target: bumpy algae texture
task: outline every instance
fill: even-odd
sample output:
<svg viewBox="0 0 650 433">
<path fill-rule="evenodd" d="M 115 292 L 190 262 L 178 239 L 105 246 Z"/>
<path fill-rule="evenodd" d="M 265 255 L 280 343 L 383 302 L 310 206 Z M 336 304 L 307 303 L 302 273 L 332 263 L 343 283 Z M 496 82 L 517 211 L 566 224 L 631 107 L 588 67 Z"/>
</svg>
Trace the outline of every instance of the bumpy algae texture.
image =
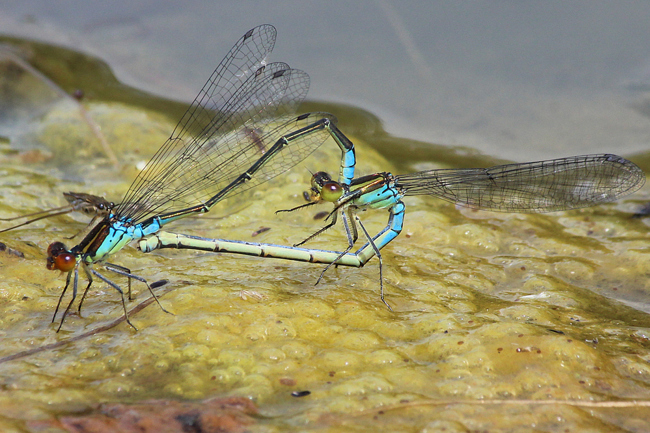
<svg viewBox="0 0 650 433">
<path fill-rule="evenodd" d="M 231 255 L 164 250 L 146 255 L 129 246 L 111 259 L 150 281 L 169 279 L 161 300 L 167 314 L 154 303 L 131 318 L 139 332 L 124 323 L 69 344 L 0 363 L 0 430 L 41 431 L 46 420 L 92 412 L 101 403 L 137 403 L 151 399 L 195 401 L 217 397 L 249 397 L 260 409 L 249 431 L 473 431 L 647 431 L 650 427 L 650 292 L 647 220 L 630 218 L 648 189 L 627 200 L 590 209 L 545 215 L 515 215 L 466 210 L 430 198 L 408 197 L 405 228 L 401 236 L 382 250 L 385 293 L 393 313 L 379 299 L 378 259 L 361 268 L 330 267 L 316 286 L 323 265 Z M 71 190 L 95 193 L 117 202 L 137 173 L 136 165 L 154 152 L 175 125 L 163 116 L 123 104 L 92 101 L 84 105 L 100 126 L 122 161 L 119 171 L 111 167 L 74 105 L 53 96 L 47 110 L 30 116 L 23 129 L 9 131 L 0 158 L 0 211 L 5 218 L 64 204 L 60 192 Z M 0 234 L 0 241 L 13 250 L 0 251 L 0 358 L 66 340 L 109 323 L 123 314 L 119 294 L 97 280 L 86 298 L 81 316 L 70 313 L 58 335 L 51 318 L 66 278 L 44 268 L 47 245 L 82 231 L 88 218 L 73 213 Z M 330 205 L 276 215 L 275 211 L 300 205 L 312 170 L 336 171 L 337 147 L 330 140 L 300 166 L 262 186 L 221 203 L 207 217 L 183 220 L 169 227 L 170 231 L 201 236 L 292 245 L 325 225 L 313 216 Z M 358 175 L 394 169 L 360 137 L 351 137 L 357 146 Z M 314 247 L 341 251 L 347 245 L 340 225 L 308 244 Z M 386 225 L 386 211 L 367 211 L 360 215 L 371 234 Z M 151 296 L 142 284 L 134 282 L 134 306 Z M 413 170 L 434 167 L 435 162 L 412 165 Z M 628 404 L 623 407 L 602 407 L 611 402 Z M 61 426 L 49 425 L 48 431 L 60 431 Z M 124 278 L 109 276 L 125 286 Z"/>
</svg>

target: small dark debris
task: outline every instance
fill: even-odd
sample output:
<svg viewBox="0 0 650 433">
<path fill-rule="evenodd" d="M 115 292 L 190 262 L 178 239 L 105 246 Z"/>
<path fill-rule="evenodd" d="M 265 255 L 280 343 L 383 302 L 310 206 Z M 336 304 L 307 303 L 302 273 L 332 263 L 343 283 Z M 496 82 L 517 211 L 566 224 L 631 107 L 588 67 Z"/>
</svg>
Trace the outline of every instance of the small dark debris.
<svg viewBox="0 0 650 433">
<path fill-rule="evenodd" d="M 260 228 L 253 232 L 251 236 L 254 237 L 258 236 L 260 234 L 268 231 L 272 229 L 269 227 L 260 227 Z"/>
<path fill-rule="evenodd" d="M 303 397 L 307 396 L 311 394 L 311 392 L 307 390 L 303 390 L 305 391 L 294 391 L 290 394 L 294 397 Z"/>
<path fill-rule="evenodd" d="M 320 220 L 328 216 L 329 214 L 329 212 L 327 211 L 322 211 L 317 213 L 316 213 L 313 218 L 315 220 Z"/>
<path fill-rule="evenodd" d="M 169 280 L 165 279 L 164 279 L 151 283 L 150 286 L 153 289 L 161 287 L 169 283 Z"/>
<path fill-rule="evenodd" d="M 7 246 L 7 245 L 1 242 L 0 243 L 0 250 L 1 252 L 5 252 L 21 258 L 25 258 L 25 256 L 22 252 Z"/>
</svg>

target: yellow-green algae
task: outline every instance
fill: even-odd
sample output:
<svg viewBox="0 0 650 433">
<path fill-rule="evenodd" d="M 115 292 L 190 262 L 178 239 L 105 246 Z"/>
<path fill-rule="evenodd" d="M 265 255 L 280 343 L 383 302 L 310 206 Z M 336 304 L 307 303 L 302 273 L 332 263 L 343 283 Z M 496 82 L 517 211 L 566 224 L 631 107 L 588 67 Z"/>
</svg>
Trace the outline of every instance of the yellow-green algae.
<svg viewBox="0 0 650 433">
<path fill-rule="evenodd" d="M 169 279 L 172 290 L 160 300 L 174 315 L 166 314 L 153 304 L 131 319 L 139 329 L 137 333 L 125 324 L 60 348 L 0 364 L 0 430 L 29 429 L 30 421 L 89 411 L 99 402 L 134 402 L 152 398 L 197 399 L 219 396 L 246 396 L 254 400 L 264 416 L 251 431 L 443 431 L 648 431 L 650 408 L 582 409 L 561 402 L 650 400 L 650 288 L 646 223 L 629 218 L 636 204 L 629 201 L 584 210 L 548 215 L 516 215 L 472 211 L 428 198 L 408 197 L 405 230 L 383 251 L 384 285 L 391 312 L 380 302 L 377 259 L 362 269 L 331 267 L 319 285 L 314 284 L 324 266 L 289 261 L 168 250 L 146 255 L 128 246 L 111 260 L 150 280 Z M 84 106 L 101 126 L 123 165 L 115 171 L 72 105 L 56 98 L 46 111 L 29 119 L 24 130 L 10 138 L 0 157 L 0 213 L 7 217 L 63 204 L 60 192 L 72 190 L 94 193 L 118 201 L 136 173 L 135 165 L 151 155 L 175 126 L 160 115 L 119 103 L 89 102 Z M 0 235 L 0 242 L 25 254 L 24 258 L 0 251 L 0 357 L 65 339 L 100 326 L 123 314 L 120 299 L 115 291 L 96 281 L 85 302 L 81 317 L 71 313 L 58 334 L 50 322 L 65 278 L 44 268 L 47 245 L 83 229 L 84 216 L 72 215 L 43 221 Z M 265 185 L 221 204 L 206 218 L 182 220 L 168 229 L 179 233 L 290 245 L 303 239 L 325 223 L 313 220 L 314 209 L 276 215 L 273 211 L 300 205 L 312 170 L 335 170 L 338 152 L 331 140 L 299 167 Z M 357 146 L 358 175 L 395 168 L 358 137 L 351 137 Z M 311 246 L 339 250 L 346 246 L 344 234 L 339 226 L 320 236 Z M 372 233 L 385 226 L 387 212 L 373 210 L 360 215 Z M 558 400 L 556 404 L 471 404 L 483 400 Z M 43 157 L 34 160 L 19 147 L 26 142 Z M 136 303 L 150 297 L 146 289 L 136 282 Z M 308 397 L 291 398 L 291 391 L 311 390 Z M 260 226 L 272 229 L 253 238 Z"/>
</svg>

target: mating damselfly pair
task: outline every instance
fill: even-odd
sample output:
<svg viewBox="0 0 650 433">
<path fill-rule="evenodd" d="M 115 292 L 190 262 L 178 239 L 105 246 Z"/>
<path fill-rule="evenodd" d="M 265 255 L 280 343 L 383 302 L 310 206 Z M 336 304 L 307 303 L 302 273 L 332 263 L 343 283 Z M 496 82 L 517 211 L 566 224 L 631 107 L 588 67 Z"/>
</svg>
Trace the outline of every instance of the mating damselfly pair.
<svg viewBox="0 0 650 433">
<path fill-rule="evenodd" d="M 617 199 L 640 188 L 646 179 L 644 173 L 631 162 L 615 155 L 604 154 L 580 156 L 528 163 L 502 165 L 490 168 L 434 170 L 404 175 L 381 173 L 355 177 L 355 152 L 353 144 L 335 125 L 335 117 L 326 113 L 293 114 L 306 95 L 309 85 L 308 75 L 283 63 L 266 63 L 275 42 L 276 32 L 272 26 L 264 25 L 250 30 L 235 45 L 217 67 L 167 140 L 137 177 L 119 204 L 110 206 L 79 244 L 69 250 L 60 242 L 53 242 L 48 249 L 47 268 L 67 272 L 66 284 L 53 317 L 54 321 L 67 289 L 72 285 L 72 297 L 64 311 L 59 325 L 60 329 L 77 295 L 80 268 L 88 280 L 79 307 L 96 277 L 120 293 L 126 321 L 131 325 L 122 288 L 92 267 L 96 262 L 108 270 L 128 278 L 129 299 L 131 278 L 144 283 L 157 301 L 156 295 L 145 279 L 105 260 L 134 240 L 143 252 L 166 248 L 226 252 L 284 259 L 360 267 L 376 255 L 379 260 L 381 298 L 385 304 L 380 250 L 402 231 L 405 207 L 401 199 L 405 195 L 428 194 L 465 206 L 508 212 L 548 212 L 589 206 Z M 320 171 L 313 176 L 311 204 L 324 200 L 334 204 L 329 223 L 297 245 L 288 246 L 204 238 L 161 232 L 163 226 L 178 219 L 207 212 L 220 201 L 272 179 L 302 161 L 331 136 L 341 151 L 340 171 L 336 181 Z M 343 251 L 309 249 L 298 246 L 334 225 L 341 218 L 349 246 Z M 374 236 L 367 231 L 356 212 L 368 208 L 388 208 L 389 218 L 387 226 Z M 360 235 L 366 241 L 358 251 L 351 252 Z"/>
</svg>

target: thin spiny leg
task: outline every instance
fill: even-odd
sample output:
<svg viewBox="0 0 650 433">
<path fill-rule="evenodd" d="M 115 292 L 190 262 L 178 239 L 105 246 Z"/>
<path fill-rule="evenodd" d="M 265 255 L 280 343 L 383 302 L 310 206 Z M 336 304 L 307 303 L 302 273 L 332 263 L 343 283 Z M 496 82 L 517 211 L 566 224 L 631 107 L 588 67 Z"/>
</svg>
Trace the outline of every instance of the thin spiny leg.
<svg viewBox="0 0 650 433">
<path fill-rule="evenodd" d="M 78 312 L 80 316 L 81 314 L 81 308 L 87 294 L 93 282 L 92 274 L 89 272 L 89 268 L 83 263 L 79 264 L 81 265 L 85 273 L 88 280 L 88 284 L 85 289 L 84 291 L 78 307 Z"/>
<path fill-rule="evenodd" d="M 351 219 L 352 214 L 352 210 L 349 208 L 342 212 L 341 213 L 341 217 L 348 241 L 348 247 L 344 251 L 340 253 L 336 259 L 331 262 L 324 268 L 316 282 L 315 285 L 319 284 L 325 273 L 332 265 L 336 265 L 336 263 L 352 249 L 358 238 L 358 232 L 355 225 L 354 220 Z M 352 222 L 352 228 L 350 228 L 349 220 Z"/>
<path fill-rule="evenodd" d="M 131 278 L 144 283 L 149 290 L 152 296 L 163 311 L 169 314 L 173 314 L 164 308 L 159 301 L 159 299 L 154 292 L 152 287 L 144 278 L 130 273 L 130 270 L 123 271 L 122 269 L 127 269 L 113 264 L 107 263 L 104 265 L 106 269 L 121 275 L 127 276 L 130 282 Z"/>
<path fill-rule="evenodd" d="M 384 297 L 383 281 L 382 258 L 379 248 L 376 245 L 374 241 L 365 228 L 362 223 L 358 216 L 355 213 L 354 217 L 356 221 L 359 225 L 367 238 L 369 243 L 373 249 L 379 261 L 380 286 L 381 300 L 388 308 L 391 312 L 393 311 L 392 307 L 387 303 Z"/>
<path fill-rule="evenodd" d="M 358 230 L 355 221 L 359 220 L 356 214 L 356 207 L 353 212 L 352 208 L 348 208 L 341 214 L 346 216 L 346 220 L 352 222 L 351 226 L 352 234 L 352 244 L 355 244 L 358 239 Z M 349 236 L 350 236 L 348 232 L 348 241 L 350 241 Z"/>
<path fill-rule="evenodd" d="M 71 279 L 71 278 L 73 271 L 69 271 L 67 275 L 66 282 L 66 284 L 61 294 L 58 302 L 52 319 L 52 323 L 54 323 L 57 314 L 61 304 L 63 298 L 69 286 Z"/>
<path fill-rule="evenodd" d="M 316 204 L 319 202 L 310 202 L 305 204 L 304 204 L 294 207 L 295 208 L 277 210 L 275 213 L 275 214 L 282 213 L 287 213 L 302 209 Z"/>
<path fill-rule="evenodd" d="M 332 222 L 327 225 L 311 235 L 302 241 L 298 243 L 293 245 L 295 247 L 301 246 L 302 245 L 323 233 L 335 225 L 337 221 L 337 212 L 333 212 L 333 213 L 329 215 L 332 215 Z"/>
<path fill-rule="evenodd" d="M 137 329 L 131 322 L 128 316 L 128 312 L 126 307 L 126 303 L 123 290 L 115 283 L 110 280 L 102 275 L 98 272 L 90 268 L 90 272 L 95 275 L 106 283 L 108 284 L 119 292 L 121 296 L 123 307 L 126 322 L 135 330 L 137 331 Z"/>
<path fill-rule="evenodd" d="M 65 318 L 73 303 L 76 297 L 77 293 L 78 277 L 79 277 L 78 270 L 78 266 L 76 266 L 74 271 L 73 290 L 72 294 L 72 298 L 70 302 L 64 312 L 60 323 L 58 327 L 56 332 L 58 333 L 60 330 L 64 322 Z"/>
<path fill-rule="evenodd" d="M 136 278 L 131 273 L 130 269 L 122 266 L 110 263 L 105 263 L 104 267 L 114 272 L 127 277 L 128 297 L 129 301 L 133 301 L 132 293 L 131 288 L 131 278 L 137 279 L 146 283 L 146 281 Z"/>
</svg>

